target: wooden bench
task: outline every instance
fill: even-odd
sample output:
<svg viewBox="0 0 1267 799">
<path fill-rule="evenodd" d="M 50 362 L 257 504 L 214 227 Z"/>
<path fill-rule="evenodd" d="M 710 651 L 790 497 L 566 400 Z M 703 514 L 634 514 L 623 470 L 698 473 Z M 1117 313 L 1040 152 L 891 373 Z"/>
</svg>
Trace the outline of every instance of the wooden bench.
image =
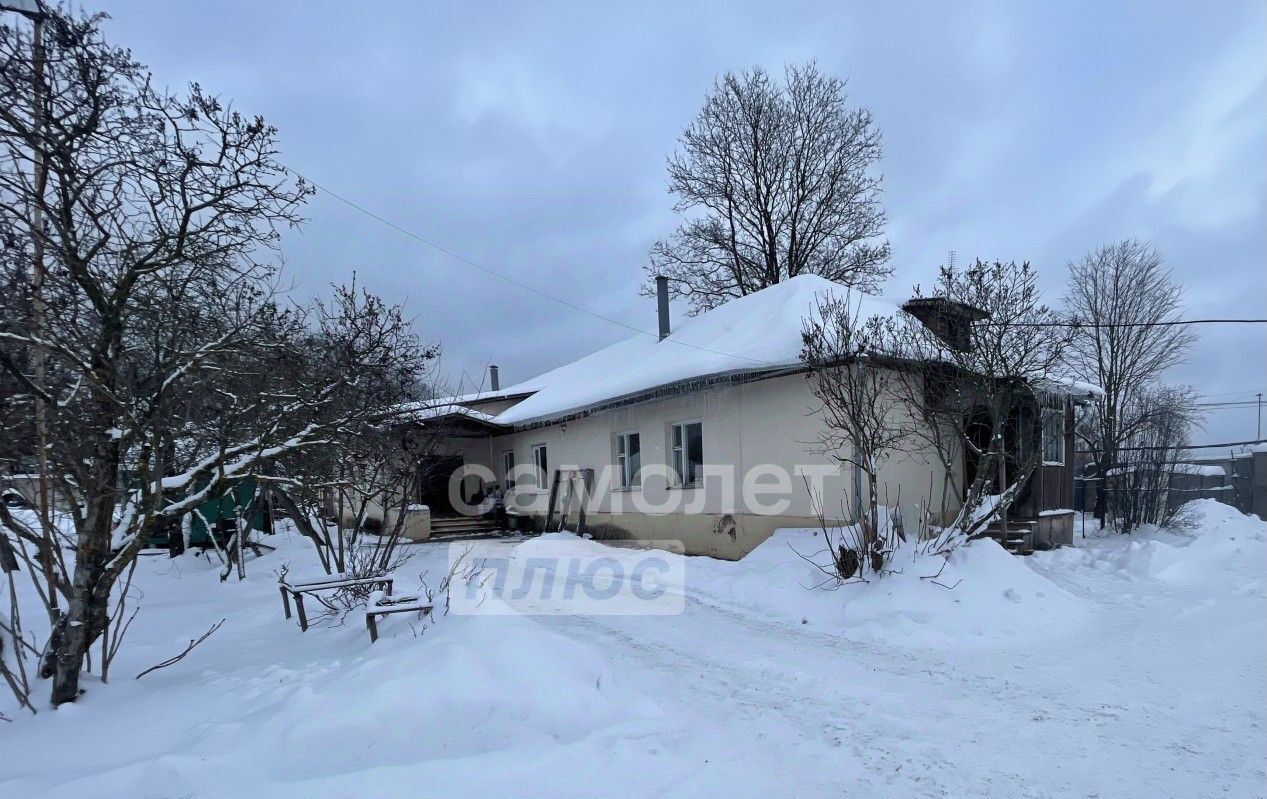
<svg viewBox="0 0 1267 799">
<path fill-rule="evenodd" d="M 303 594 L 316 594 L 327 591 L 333 591 L 343 588 L 363 586 L 373 589 L 377 586 L 382 586 L 386 596 L 391 596 L 393 577 L 382 576 L 378 577 L 352 578 L 334 577 L 324 580 L 290 584 L 284 581 L 279 584 L 286 619 L 291 618 L 290 598 L 294 598 L 301 631 L 307 631 L 308 622 L 304 606 Z"/>
<path fill-rule="evenodd" d="M 370 596 L 366 608 L 366 625 L 369 632 L 371 643 L 376 642 L 378 635 L 376 617 L 400 613 L 416 612 L 425 615 L 429 614 L 433 608 L 432 604 L 428 602 L 420 595 L 405 595 L 394 597 L 375 590 Z"/>
</svg>

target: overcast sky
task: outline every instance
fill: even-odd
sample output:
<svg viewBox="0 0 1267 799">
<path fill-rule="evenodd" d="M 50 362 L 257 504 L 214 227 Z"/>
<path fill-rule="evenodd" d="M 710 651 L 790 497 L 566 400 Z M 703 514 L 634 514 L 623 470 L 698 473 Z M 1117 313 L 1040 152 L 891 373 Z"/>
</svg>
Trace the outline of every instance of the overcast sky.
<svg viewBox="0 0 1267 799">
<path fill-rule="evenodd" d="M 106 29 L 170 86 L 194 80 L 280 127 L 284 161 L 323 185 L 478 263 L 627 324 L 655 329 L 654 302 L 637 295 L 647 249 L 676 222 L 665 189 L 664 161 L 718 73 L 758 65 L 774 71 L 808 58 L 849 80 L 852 100 L 871 109 L 886 138 L 882 167 L 896 274 L 885 293 L 897 294 L 932 277 L 947 256 L 1029 260 L 1038 266 L 1052 301 L 1061 293 L 1066 261 L 1104 242 L 1131 236 L 1153 241 L 1188 290 L 1190 316 L 1267 316 L 1267 4 L 1262 2 L 1034 3 L 647 3 L 201 2 L 121 0 L 101 6 L 113 17 Z M 628 330 L 541 299 L 445 256 L 319 193 L 310 204 L 308 225 L 284 239 L 287 270 L 304 297 L 357 272 L 374 291 L 406 302 L 423 336 L 441 342 L 449 382 L 478 380 L 489 362 L 500 364 L 504 384 L 526 378 L 629 335 Z M 1171 376 L 1222 401 L 1267 390 L 1267 328 L 1202 328 L 1200 345 Z M 1253 438 L 1254 410 L 1213 411 L 1201 442 Z"/>
</svg>

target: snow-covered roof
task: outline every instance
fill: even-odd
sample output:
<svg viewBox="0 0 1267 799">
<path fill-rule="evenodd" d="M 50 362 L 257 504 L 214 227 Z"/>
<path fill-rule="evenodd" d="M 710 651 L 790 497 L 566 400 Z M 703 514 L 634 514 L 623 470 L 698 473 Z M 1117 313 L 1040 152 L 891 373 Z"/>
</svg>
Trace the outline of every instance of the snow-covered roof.
<svg viewBox="0 0 1267 799">
<path fill-rule="evenodd" d="M 1190 460 L 1198 462 L 1223 462 L 1231 460 L 1251 459 L 1255 453 L 1267 453 L 1267 441 L 1245 446 L 1238 451 L 1230 452 L 1226 450 L 1220 453 L 1194 456 Z"/>
<path fill-rule="evenodd" d="M 519 390 L 519 386 L 512 386 L 506 389 L 493 390 L 489 389 L 444 398 L 441 402 L 464 404 L 475 404 L 483 402 L 521 397 L 532 392 Z"/>
<path fill-rule="evenodd" d="M 1070 378 L 1053 375 L 1048 375 L 1037 381 L 1039 388 L 1054 393 L 1075 396 L 1088 396 L 1103 397 L 1105 393 L 1103 388 L 1095 384 Z"/>
<path fill-rule="evenodd" d="M 1224 468 L 1220 466 L 1195 464 L 1193 463 L 1176 463 L 1169 468 L 1172 473 L 1195 475 L 1210 477 L 1222 477 L 1226 475 Z"/>
<path fill-rule="evenodd" d="M 1159 469 L 1174 474 L 1181 474 L 1208 477 L 1222 477 L 1226 475 L 1224 468 L 1219 466 L 1190 463 L 1174 463 L 1172 464 L 1146 465 L 1133 465 L 1126 467 L 1118 467 L 1110 470 L 1106 473 L 1111 476 L 1123 474 L 1129 471 Z"/>
<path fill-rule="evenodd" d="M 901 300 L 862 295 L 816 275 L 801 275 L 729 302 L 693 318 L 687 319 L 662 342 L 652 335 L 641 334 L 612 345 L 532 379 L 502 389 L 496 395 L 532 394 L 494 417 L 497 424 L 517 424 L 553 418 L 607 401 L 679 382 L 731 373 L 781 369 L 799 365 L 804 321 L 816 308 L 820 297 L 848 298 L 859 319 L 895 316 L 900 310 Z"/>
<path fill-rule="evenodd" d="M 495 424 L 495 419 L 493 415 L 469 408 L 457 403 L 456 399 L 447 399 L 436 401 L 423 401 L 397 406 L 398 416 L 407 417 L 414 421 L 421 421 L 450 416 L 459 416 L 478 421 Z"/>
</svg>

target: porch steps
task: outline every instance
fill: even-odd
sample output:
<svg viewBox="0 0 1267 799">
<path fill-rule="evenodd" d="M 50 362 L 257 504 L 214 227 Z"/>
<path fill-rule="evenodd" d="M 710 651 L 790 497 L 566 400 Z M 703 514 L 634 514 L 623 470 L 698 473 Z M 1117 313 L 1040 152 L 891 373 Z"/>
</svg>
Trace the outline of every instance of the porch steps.
<svg viewBox="0 0 1267 799">
<path fill-rule="evenodd" d="M 1011 553 L 1024 556 L 1033 554 L 1036 525 L 1032 522 L 1010 522 L 1006 532 L 996 523 L 989 525 L 984 532 L 985 536 L 992 538 Z"/>
<path fill-rule="evenodd" d="M 443 539 L 458 540 L 468 538 L 480 538 L 492 536 L 501 531 L 495 520 L 481 517 L 433 517 L 431 522 L 432 532 L 432 539 Z"/>
</svg>

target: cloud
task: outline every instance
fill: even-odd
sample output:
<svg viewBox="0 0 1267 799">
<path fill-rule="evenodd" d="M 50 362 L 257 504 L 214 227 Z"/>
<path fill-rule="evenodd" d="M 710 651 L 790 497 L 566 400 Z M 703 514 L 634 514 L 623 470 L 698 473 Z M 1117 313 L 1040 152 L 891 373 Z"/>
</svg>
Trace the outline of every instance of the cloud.
<svg viewBox="0 0 1267 799">
<path fill-rule="evenodd" d="M 664 160 L 718 73 L 759 64 L 777 73 L 785 62 L 815 57 L 824 68 L 848 77 L 852 98 L 872 109 L 886 136 L 885 184 L 896 270 L 892 291 L 929 279 L 948 253 L 1033 261 L 1051 294 L 1059 295 L 1065 262 L 1105 241 L 1131 236 L 1154 241 L 1189 288 L 1192 311 L 1208 315 L 1262 311 L 1267 247 L 1263 232 L 1267 133 L 1267 8 L 1259 2 L 1220 2 L 1193 13 L 1190 4 L 1165 0 L 1142 6 L 1086 2 L 1023 4 L 1000 2 L 878 4 L 718 2 L 626 4 L 380 4 L 370 8 L 306 3 L 227 0 L 211 15 L 200 4 L 137 2 L 110 5 L 110 31 L 170 85 L 196 79 L 279 126 L 287 162 L 364 205 L 468 258 L 627 325 L 654 329 L 653 303 L 636 295 L 647 248 L 675 224 L 664 186 Z M 630 334 L 629 330 L 524 292 L 402 236 L 328 197 L 317 197 L 307 226 L 284 241 L 289 267 L 301 293 L 312 293 L 356 270 L 372 289 L 408 301 L 423 335 L 443 342 L 450 375 L 477 374 L 493 359 L 507 381 L 523 379 Z M 1212 393 L 1267 387 L 1262 329 L 1208 329 L 1191 362 L 1173 375 Z M 1253 420 L 1212 421 L 1211 438 L 1243 437 Z"/>
</svg>

